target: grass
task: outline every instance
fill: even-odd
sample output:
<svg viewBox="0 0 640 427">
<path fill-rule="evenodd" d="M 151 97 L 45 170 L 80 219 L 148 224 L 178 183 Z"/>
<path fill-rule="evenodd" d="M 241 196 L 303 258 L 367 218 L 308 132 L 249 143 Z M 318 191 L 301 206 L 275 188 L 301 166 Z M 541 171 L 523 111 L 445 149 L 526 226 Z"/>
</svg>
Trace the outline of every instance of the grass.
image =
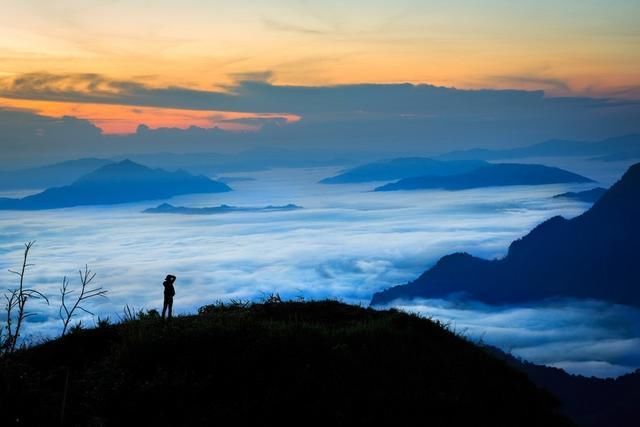
<svg viewBox="0 0 640 427">
<path fill-rule="evenodd" d="M 17 353 L 0 361 L 0 425 L 226 425 L 237 424 L 279 425 L 284 423 L 350 425 L 456 425 L 535 426 L 571 425 L 557 414 L 555 399 L 529 382 L 526 376 L 436 322 L 394 310 L 380 311 L 343 304 L 335 301 L 285 302 L 275 299 L 259 304 L 242 303 L 210 305 L 200 308 L 197 315 L 175 317 L 171 322 L 162 322 L 155 313 L 138 313 L 117 324 L 102 321 L 97 328 L 75 330 L 66 336 Z"/>
</svg>

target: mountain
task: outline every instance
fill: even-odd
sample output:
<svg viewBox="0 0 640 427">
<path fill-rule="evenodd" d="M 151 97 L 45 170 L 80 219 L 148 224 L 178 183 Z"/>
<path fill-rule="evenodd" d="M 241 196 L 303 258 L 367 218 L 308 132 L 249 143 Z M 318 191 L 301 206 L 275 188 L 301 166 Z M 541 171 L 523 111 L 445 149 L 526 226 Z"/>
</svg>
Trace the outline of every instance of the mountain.
<svg viewBox="0 0 640 427">
<path fill-rule="evenodd" d="M 163 214 L 175 214 L 198 215 L 206 215 L 239 212 L 266 212 L 287 211 L 303 209 L 301 207 L 293 204 L 289 204 L 280 206 L 252 207 L 239 207 L 226 205 L 222 205 L 214 207 L 209 207 L 197 208 L 177 206 L 177 207 L 167 203 L 164 203 L 154 208 L 150 208 L 143 211 L 144 213 Z"/>
<path fill-rule="evenodd" d="M 598 160 L 627 159 L 640 157 L 640 134 L 632 134 L 623 136 L 608 138 L 600 141 L 592 142 L 555 139 L 532 145 L 510 149 L 493 150 L 487 149 L 476 149 L 455 151 L 438 156 L 438 160 L 466 160 L 470 159 L 481 160 L 499 160 L 523 158 L 538 157 L 593 157 Z"/>
<path fill-rule="evenodd" d="M 538 185 L 564 183 L 592 182 L 592 180 L 580 175 L 562 169 L 540 165 L 520 164 L 505 164 L 491 164 L 460 174 L 444 176 L 438 176 L 432 175 L 407 178 L 378 187 L 373 191 L 386 191 L 430 189 L 460 190 L 487 187 L 521 185 Z"/>
<path fill-rule="evenodd" d="M 483 347 L 492 354 L 527 375 L 531 381 L 541 388 L 550 391 L 561 403 L 560 409 L 562 413 L 572 419 L 577 425 L 585 427 L 625 427 L 635 425 L 637 421 L 637 403 L 640 398 L 640 370 L 616 378 L 604 379 L 570 374 L 561 369 L 531 363 L 514 357 L 494 347 Z"/>
<path fill-rule="evenodd" d="M 19 199 L 0 198 L 0 209 L 7 210 L 28 210 L 51 209 L 85 205 L 105 205 L 157 199 L 164 199 L 178 195 L 194 193 L 213 193 L 231 191 L 230 187 L 225 184 L 214 181 L 204 176 L 195 176 L 183 171 L 169 172 L 159 169 L 151 169 L 128 160 L 106 165 L 85 175 L 68 186 L 50 188 L 42 192 Z"/>
<path fill-rule="evenodd" d="M 0 171 L 0 190 L 29 189 L 38 189 L 69 184 L 86 174 L 106 165 L 114 162 L 105 159 L 89 158 L 84 159 L 72 160 L 45 166 L 9 171 Z"/>
<path fill-rule="evenodd" d="M 593 203 L 597 201 L 604 193 L 606 193 L 607 189 L 601 187 L 597 187 L 592 189 L 578 192 L 568 192 L 555 195 L 553 198 L 566 198 L 580 201 L 589 203 Z"/>
<path fill-rule="evenodd" d="M 169 324 L 162 321 L 156 312 L 141 312 L 133 319 L 113 325 L 103 321 L 94 329 L 76 329 L 67 335 L 10 355 L 0 363 L 0 403 L 0 425 L 51 425 L 53 420 L 60 425 L 160 425 L 183 426 L 206 425 L 258 425 L 262 426 L 303 425 L 372 426 L 376 425 L 491 426 L 568 426 L 572 424 L 557 413 L 557 400 L 530 382 L 524 374 L 436 322 L 394 310 L 380 311 L 330 301 L 282 302 L 276 296 L 261 304 L 234 303 L 203 306 L 196 315 L 175 317 Z"/>
<path fill-rule="evenodd" d="M 418 157 L 408 157 L 376 162 L 363 165 L 347 170 L 338 175 L 321 180 L 320 183 L 327 184 L 358 183 L 376 181 L 390 181 L 404 178 L 427 175 L 444 176 L 458 174 L 470 171 L 488 164 L 483 161 L 470 160 L 454 161 L 441 161 L 428 158 Z"/>
<path fill-rule="evenodd" d="M 638 260 L 638 247 L 640 240 L 640 162 L 629 168 L 622 178 L 615 184 L 585 213 L 570 220 L 556 216 L 537 226 L 527 235 L 511 244 L 505 258 L 495 260 L 487 260 L 475 257 L 467 253 L 457 253 L 443 257 L 433 267 L 411 283 L 390 288 L 374 295 L 371 303 L 377 305 L 400 299 L 441 297 L 453 294 L 465 294 L 469 297 L 489 303 L 514 303 L 556 297 L 589 298 L 636 306 L 640 306 L 640 264 Z"/>
<path fill-rule="evenodd" d="M 289 168 L 329 166 L 349 164 L 356 158 L 362 158 L 363 153 L 353 152 L 345 152 L 338 154 L 331 150 L 302 150 L 284 149 L 273 147 L 266 147 L 246 150 L 235 153 L 213 153 L 209 152 L 187 153 L 175 153 L 167 152 L 127 155 L 128 159 L 147 165 L 168 170 L 184 169 L 192 173 L 205 174 L 209 176 L 232 172 L 249 172 L 266 170 L 276 168 Z M 118 156 L 118 161 L 124 158 Z"/>
</svg>

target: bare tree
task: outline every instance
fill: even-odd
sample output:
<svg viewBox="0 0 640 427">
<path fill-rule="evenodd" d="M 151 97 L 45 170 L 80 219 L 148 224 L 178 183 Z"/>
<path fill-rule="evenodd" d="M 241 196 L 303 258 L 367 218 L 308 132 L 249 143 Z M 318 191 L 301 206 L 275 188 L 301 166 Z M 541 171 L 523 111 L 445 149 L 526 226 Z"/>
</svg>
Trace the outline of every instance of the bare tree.
<svg viewBox="0 0 640 427">
<path fill-rule="evenodd" d="M 6 352 L 13 352 L 17 344 L 24 320 L 35 314 L 27 311 L 26 306 L 29 299 L 42 299 L 49 305 L 49 300 L 45 295 L 35 289 L 29 288 L 25 288 L 24 283 L 27 269 L 34 265 L 27 262 L 29 253 L 36 241 L 25 242 L 25 246 L 22 266 L 20 271 L 8 270 L 19 277 L 19 284 L 18 288 L 8 290 L 9 294 L 4 295 L 6 302 L 5 308 L 6 316 L 6 336 L 3 341 L 2 350 Z M 15 318 L 15 327 L 13 322 Z"/>
<path fill-rule="evenodd" d="M 93 316 L 94 314 L 83 306 L 84 301 L 97 297 L 106 297 L 107 291 L 100 287 L 89 287 L 96 275 L 89 270 L 86 264 L 84 270 L 79 270 L 80 282 L 81 284 L 77 298 L 73 299 L 73 304 L 68 305 L 67 300 L 76 290 L 71 290 L 68 288 L 69 282 L 65 276 L 60 290 L 61 298 L 61 305 L 59 311 L 59 316 L 63 323 L 62 337 L 66 334 L 69 325 L 77 309 Z"/>
</svg>

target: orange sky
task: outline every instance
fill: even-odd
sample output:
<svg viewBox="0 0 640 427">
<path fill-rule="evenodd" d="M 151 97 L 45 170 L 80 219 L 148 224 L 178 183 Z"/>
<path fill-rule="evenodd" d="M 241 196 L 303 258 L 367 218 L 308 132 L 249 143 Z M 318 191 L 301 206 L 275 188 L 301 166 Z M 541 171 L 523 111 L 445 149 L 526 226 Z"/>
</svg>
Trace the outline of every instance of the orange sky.
<svg viewBox="0 0 640 427">
<path fill-rule="evenodd" d="M 191 126 L 206 128 L 218 127 L 225 130 L 242 131 L 255 131 L 257 127 L 246 124 L 227 122 L 231 120 L 250 118 L 282 118 L 290 122 L 300 120 L 298 116 L 285 114 L 258 114 L 218 111 L 210 111 L 162 108 L 85 103 L 73 103 L 0 98 L 0 107 L 18 108 L 28 110 L 49 117 L 72 116 L 89 120 L 108 134 L 121 134 L 134 133 L 139 124 L 144 124 L 153 129 L 165 127 L 187 128 Z"/>
<path fill-rule="evenodd" d="M 140 0 L 117 2 L 97 0 L 5 0 L 0 15 L 0 80 L 35 72 L 56 74 L 95 73 L 114 79 L 141 82 L 159 87 L 177 86 L 207 90 L 223 88 L 244 73 L 268 71 L 274 84 L 324 85 L 329 84 L 411 82 L 467 88 L 541 89 L 554 96 L 597 96 L 640 99 L 640 2 L 625 0 L 567 0 L 477 1 L 365 0 L 313 2 L 298 0 L 216 2 L 197 0 L 147 2 Z M 131 132 L 141 122 L 153 127 L 194 125 L 246 129 L 222 120 L 253 115 L 228 112 L 200 111 L 94 104 L 42 102 L 37 96 L 27 99 L 2 99 L 2 105 L 29 109 L 48 116 L 71 115 L 88 119 L 109 133 Z"/>
</svg>

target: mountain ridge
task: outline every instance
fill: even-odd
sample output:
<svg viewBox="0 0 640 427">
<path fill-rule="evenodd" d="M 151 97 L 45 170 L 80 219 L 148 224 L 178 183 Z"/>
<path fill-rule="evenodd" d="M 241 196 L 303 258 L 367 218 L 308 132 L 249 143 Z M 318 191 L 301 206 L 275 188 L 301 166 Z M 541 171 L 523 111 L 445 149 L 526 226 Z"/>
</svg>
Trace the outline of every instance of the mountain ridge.
<svg viewBox="0 0 640 427">
<path fill-rule="evenodd" d="M 558 297 L 593 298 L 616 303 L 640 306 L 640 290 L 634 285 L 640 282 L 640 269 L 635 256 L 640 238 L 640 162 L 630 167 L 620 180 L 615 184 L 587 211 L 572 220 L 558 216 L 553 217 L 535 227 L 523 237 L 512 242 L 505 257 L 495 260 L 487 260 L 464 253 L 455 253 L 443 257 L 432 267 L 415 280 L 404 285 L 395 286 L 375 294 L 370 303 L 374 305 L 391 302 L 396 299 L 405 299 L 439 297 L 457 293 L 489 303 L 497 304 L 523 302 Z"/>
<path fill-rule="evenodd" d="M 461 190 L 490 187 L 524 185 L 541 185 L 563 183 L 584 183 L 593 182 L 593 180 L 577 174 L 558 168 L 540 165 L 509 163 L 501 163 L 499 164 L 489 164 L 464 173 L 444 176 L 419 176 L 407 178 L 375 188 L 374 191 L 381 192 L 389 191 L 431 189 Z"/>
<path fill-rule="evenodd" d="M 152 169 L 129 160 L 125 160 L 115 163 L 110 163 L 80 177 L 70 185 L 59 187 L 53 187 L 36 194 L 18 199 L 0 198 L 0 210 L 31 210 L 52 209 L 68 207 L 94 205 L 106 205 L 167 198 L 178 195 L 194 193 L 211 193 L 231 191 L 230 187 L 225 184 L 214 181 L 202 175 L 196 176 L 183 171 L 169 172 L 159 169 Z"/>
</svg>

